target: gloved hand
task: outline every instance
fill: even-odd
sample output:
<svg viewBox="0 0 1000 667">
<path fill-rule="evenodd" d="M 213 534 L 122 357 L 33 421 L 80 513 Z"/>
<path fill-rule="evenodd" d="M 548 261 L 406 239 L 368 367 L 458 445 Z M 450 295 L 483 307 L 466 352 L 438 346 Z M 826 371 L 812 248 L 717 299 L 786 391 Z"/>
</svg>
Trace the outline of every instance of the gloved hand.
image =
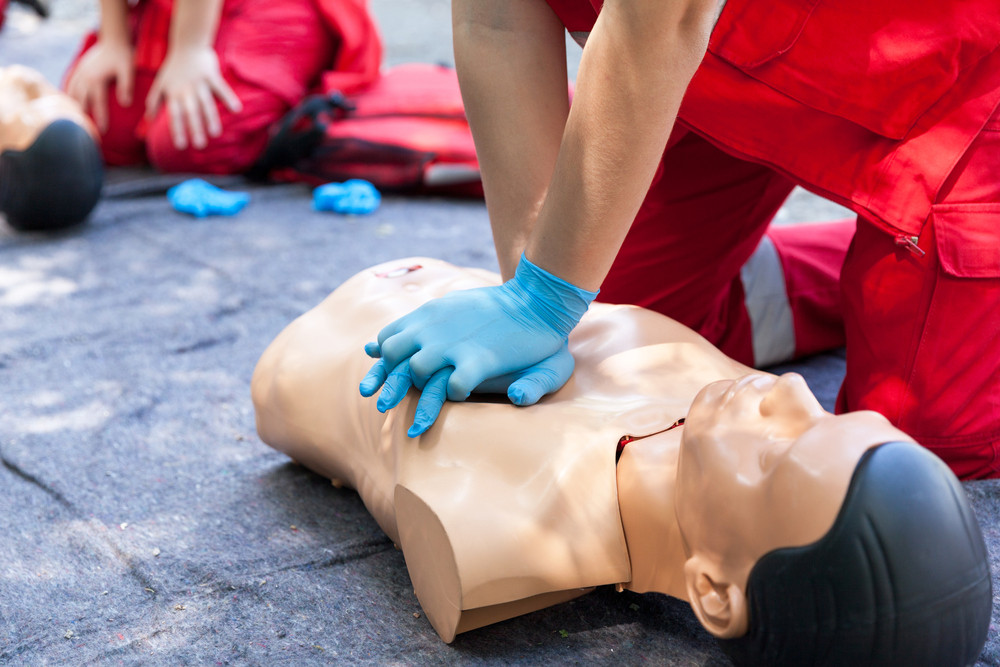
<svg viewBox="0 0 1000 667">
<path fill-rule="evenodd" d="M 447 397 L 448 381 L 453 371 L 452 367 L 447 367 L 434 374 L 426 383 L 416 386 L 410 374 L 409 361 L 404 361 L 391 372 L 387 370 L 384 360 L 379 359 L 362 382 L 361 393 L 365 396 L 371 396 L 381 384 L 383 388 L 376 406 L 382 412 L 397 406 L 412 385 L 421 390 L 415 413 L 414 422 L 408 430 L 408 437 L 417 437 L 434 424 Z M 473 390 L 477 393 L 506 393 L 512 402 L 520 406 L 533 405 L 544 395 L 558 390 L 567 382 L 574 369 L 575 362 L 565 343 L 555 354 L 521 371 L 487 379 Z"/>
<path fill-rule="evenodd" d="M 190 179 L 170 188 L 167 192 L 168 199 L 175 210 L 201 218 L 211 215 L 234 215 L 244 208 L 251 198 L 247 192 L 237 192 L 223 190 L 201 179 Z"/>
<path fill-rule="evenodd" d="M 520 406 L 533 405 L 545 395 L 557 391 L 568 381 L 575 367 L 575 361 L 565 342 L 562 347 L 553 355 L 524 370 L 488 379 L 478 385 L 473 391 L 475 393 L 506 394 L 513 403 Z M 433 423 L 433 418 L 426 423 Z"/>
<path fill-rule="evenodd" d="M 412 438 L 426 431 L 436 418 L 445 399 L 461 402 L 477 387 L 507 387 L 508 397 L 517 405 L 528 405 L 565 384 L 573 369 L 572 357 L 566 348 L 567 337 L 598 293 L 582 290 L 536 266 L 522 256 L 514 278 L 503 285 L 454 292 L 427 303 L 381 330 L 377 341 L 364 347 L 369 356 L 380 357 L 359 386 L 363 396 L 370 396 L 383 386 L 377 406 L 383 412 L 397 405 L 412 385 L 423 390 L 415 419 L 408 433 Z"/>
</svg>

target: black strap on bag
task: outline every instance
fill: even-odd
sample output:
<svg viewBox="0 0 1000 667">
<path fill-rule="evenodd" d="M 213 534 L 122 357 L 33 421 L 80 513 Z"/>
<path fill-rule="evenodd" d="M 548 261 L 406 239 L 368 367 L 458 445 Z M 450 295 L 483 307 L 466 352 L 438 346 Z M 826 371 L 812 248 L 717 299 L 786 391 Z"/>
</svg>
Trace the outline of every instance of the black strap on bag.
<svg viewBox="0 0 1000 667">
<path fill-rule="evenodd" d="M 48 18 L 50 14 L 49 2 L 46 0 L 12 0 L 26 6 L 33 10 L 42 18 Z"/>
<path fill-rule="evenodd" d="M 320 144 L 327 131 L 329 123 L 355 110 L 355 106 L 339 91 L 324 95 L 313 95 L 306 98 L 298 105 L 289 111 L 279 122 L 262 155 L 246 174 L 250 180 L 265 181 L 273 170 L 293 166 L 297 163 L 312 156 Z"/>
</svg>

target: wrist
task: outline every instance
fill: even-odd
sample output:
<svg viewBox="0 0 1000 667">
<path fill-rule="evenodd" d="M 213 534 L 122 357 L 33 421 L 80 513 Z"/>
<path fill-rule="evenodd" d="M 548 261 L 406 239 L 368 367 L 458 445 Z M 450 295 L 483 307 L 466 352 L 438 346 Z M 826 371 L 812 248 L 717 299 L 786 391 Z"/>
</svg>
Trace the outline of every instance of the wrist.
<svg viewBox="0 0 1000 667">
<path fill-rule="evenodd" d="M 168 50 L 185 51 L 189 52 L 213 48 L 222 12 L 224 0 L 175 0 L 173 7 L 169 33 Z"/>
<path fill-rule="evenodd" d="M 213 52 L 211 46 L 201 44 L 196 41 L 189 39 L 170 41 L 165 55 L 165 59 L 171 59 L 177 61 L 190 61 L 200 57 L 207 50 Z"/>
<path fill-rule="evenodd" d="M 97 43 L 107 47 L 118 49 L 131 49 L 131 44 L 127 31 L 123 28 L 119 29 L 112 27 L 101 27 L 98 32 Z"/>
<path fill-rule="evenodd" d="M 125 0 L 103 0 L 100 5 L 100 12 L 101 16 L 98 28 L 98 40 L 110 46 L 121 47 L 130 47 L 130 35 L 128 27 L 128 9 Z"/>
<path fill-rule="evenodd" d="M 532 304 L 532 311 L 564 337 L 568 335 L 586 312 L 590 304 L 600 292 L 583 289 L 535 265 L 522 253 L 513 279 L 510 283 L 512 288 L 520 291 L 523 298 Z"/>
<path fill-rule="evenodd" d="M 209 38 L 201 38 L 193 36 L 185 36 L 170 39 L 168 43 L 167 55 L 174 54 L 179 56 L 183 56 L 201 51 L 212 49 L 212 40 Z"/>
</svg>

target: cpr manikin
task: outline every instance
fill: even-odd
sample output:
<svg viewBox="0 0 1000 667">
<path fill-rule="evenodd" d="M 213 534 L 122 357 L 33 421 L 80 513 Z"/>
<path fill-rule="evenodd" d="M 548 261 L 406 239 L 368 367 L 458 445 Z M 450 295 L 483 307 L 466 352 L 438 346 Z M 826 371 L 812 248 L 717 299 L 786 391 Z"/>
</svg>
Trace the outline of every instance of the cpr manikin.
<svg viewBox="0 0 1000 667">
<path fill-rule="evenodd" d="M 874 412 L 829 415 L 795 373 L 778 377 L 753 371 L 725 357 L 694 332 L 660 315 L 630 306 L 594 305 L 569 339 L 577 367 L 566 387 L 530 408 L 515 408 L 505 400 L 446 403 L 434 427 L 415 440 L 405 436 L 415 409 L 416 391 L 386 415 L 357 393 L 357 381 L 371 364 L 361 348 L 384 324 L 435 296 L 496 281 L 491 274 L 421 258 L 392 262 L 361 272 L 282 332 L 263 355 L 253 377 L 253 396 L 261 439 L 317 472 L 356 489 L 381 528 L 402 548 L 419 602 L 442 638 L 576 597 L 597 585 L 614 584 L 639 592 L 655 591 L 688 600 L 701 622 L 738 662 L 962 664 L 975 660 L 985 640 L 991 610 L 991 586 L 983 539 L 958 482 L 942 463 Z"/>
<path fill-rule="evenodd" d="M 96 131 L 77 103 L 50 84 L 39 72 L 23 66 L 0 67 L 0 212 L 13 227 L 23 230 L 52 230 L 77 224 L 87 217 L 99 199 L 103 178 L 103 167 L 96 141 Z"/>
</svg>

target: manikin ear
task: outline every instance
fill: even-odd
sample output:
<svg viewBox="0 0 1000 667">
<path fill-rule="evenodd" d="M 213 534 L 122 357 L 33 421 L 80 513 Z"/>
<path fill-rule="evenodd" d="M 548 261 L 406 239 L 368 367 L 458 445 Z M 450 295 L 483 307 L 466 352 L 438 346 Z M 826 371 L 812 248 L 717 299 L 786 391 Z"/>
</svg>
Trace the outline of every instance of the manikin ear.
<svg viewBox="0 0 1000 667">
<path fill-rule="evenodd" d="M 748 618 L 746 598 L 744 590 L 736 584 L 714 578 L 697 555 L 686 561 L 684 568 L 687 591 L 691 606 L 702 625 L 712 634 L 721 639 L 729 639 L 743 636 L 748 630 Z"/>
</svg>

